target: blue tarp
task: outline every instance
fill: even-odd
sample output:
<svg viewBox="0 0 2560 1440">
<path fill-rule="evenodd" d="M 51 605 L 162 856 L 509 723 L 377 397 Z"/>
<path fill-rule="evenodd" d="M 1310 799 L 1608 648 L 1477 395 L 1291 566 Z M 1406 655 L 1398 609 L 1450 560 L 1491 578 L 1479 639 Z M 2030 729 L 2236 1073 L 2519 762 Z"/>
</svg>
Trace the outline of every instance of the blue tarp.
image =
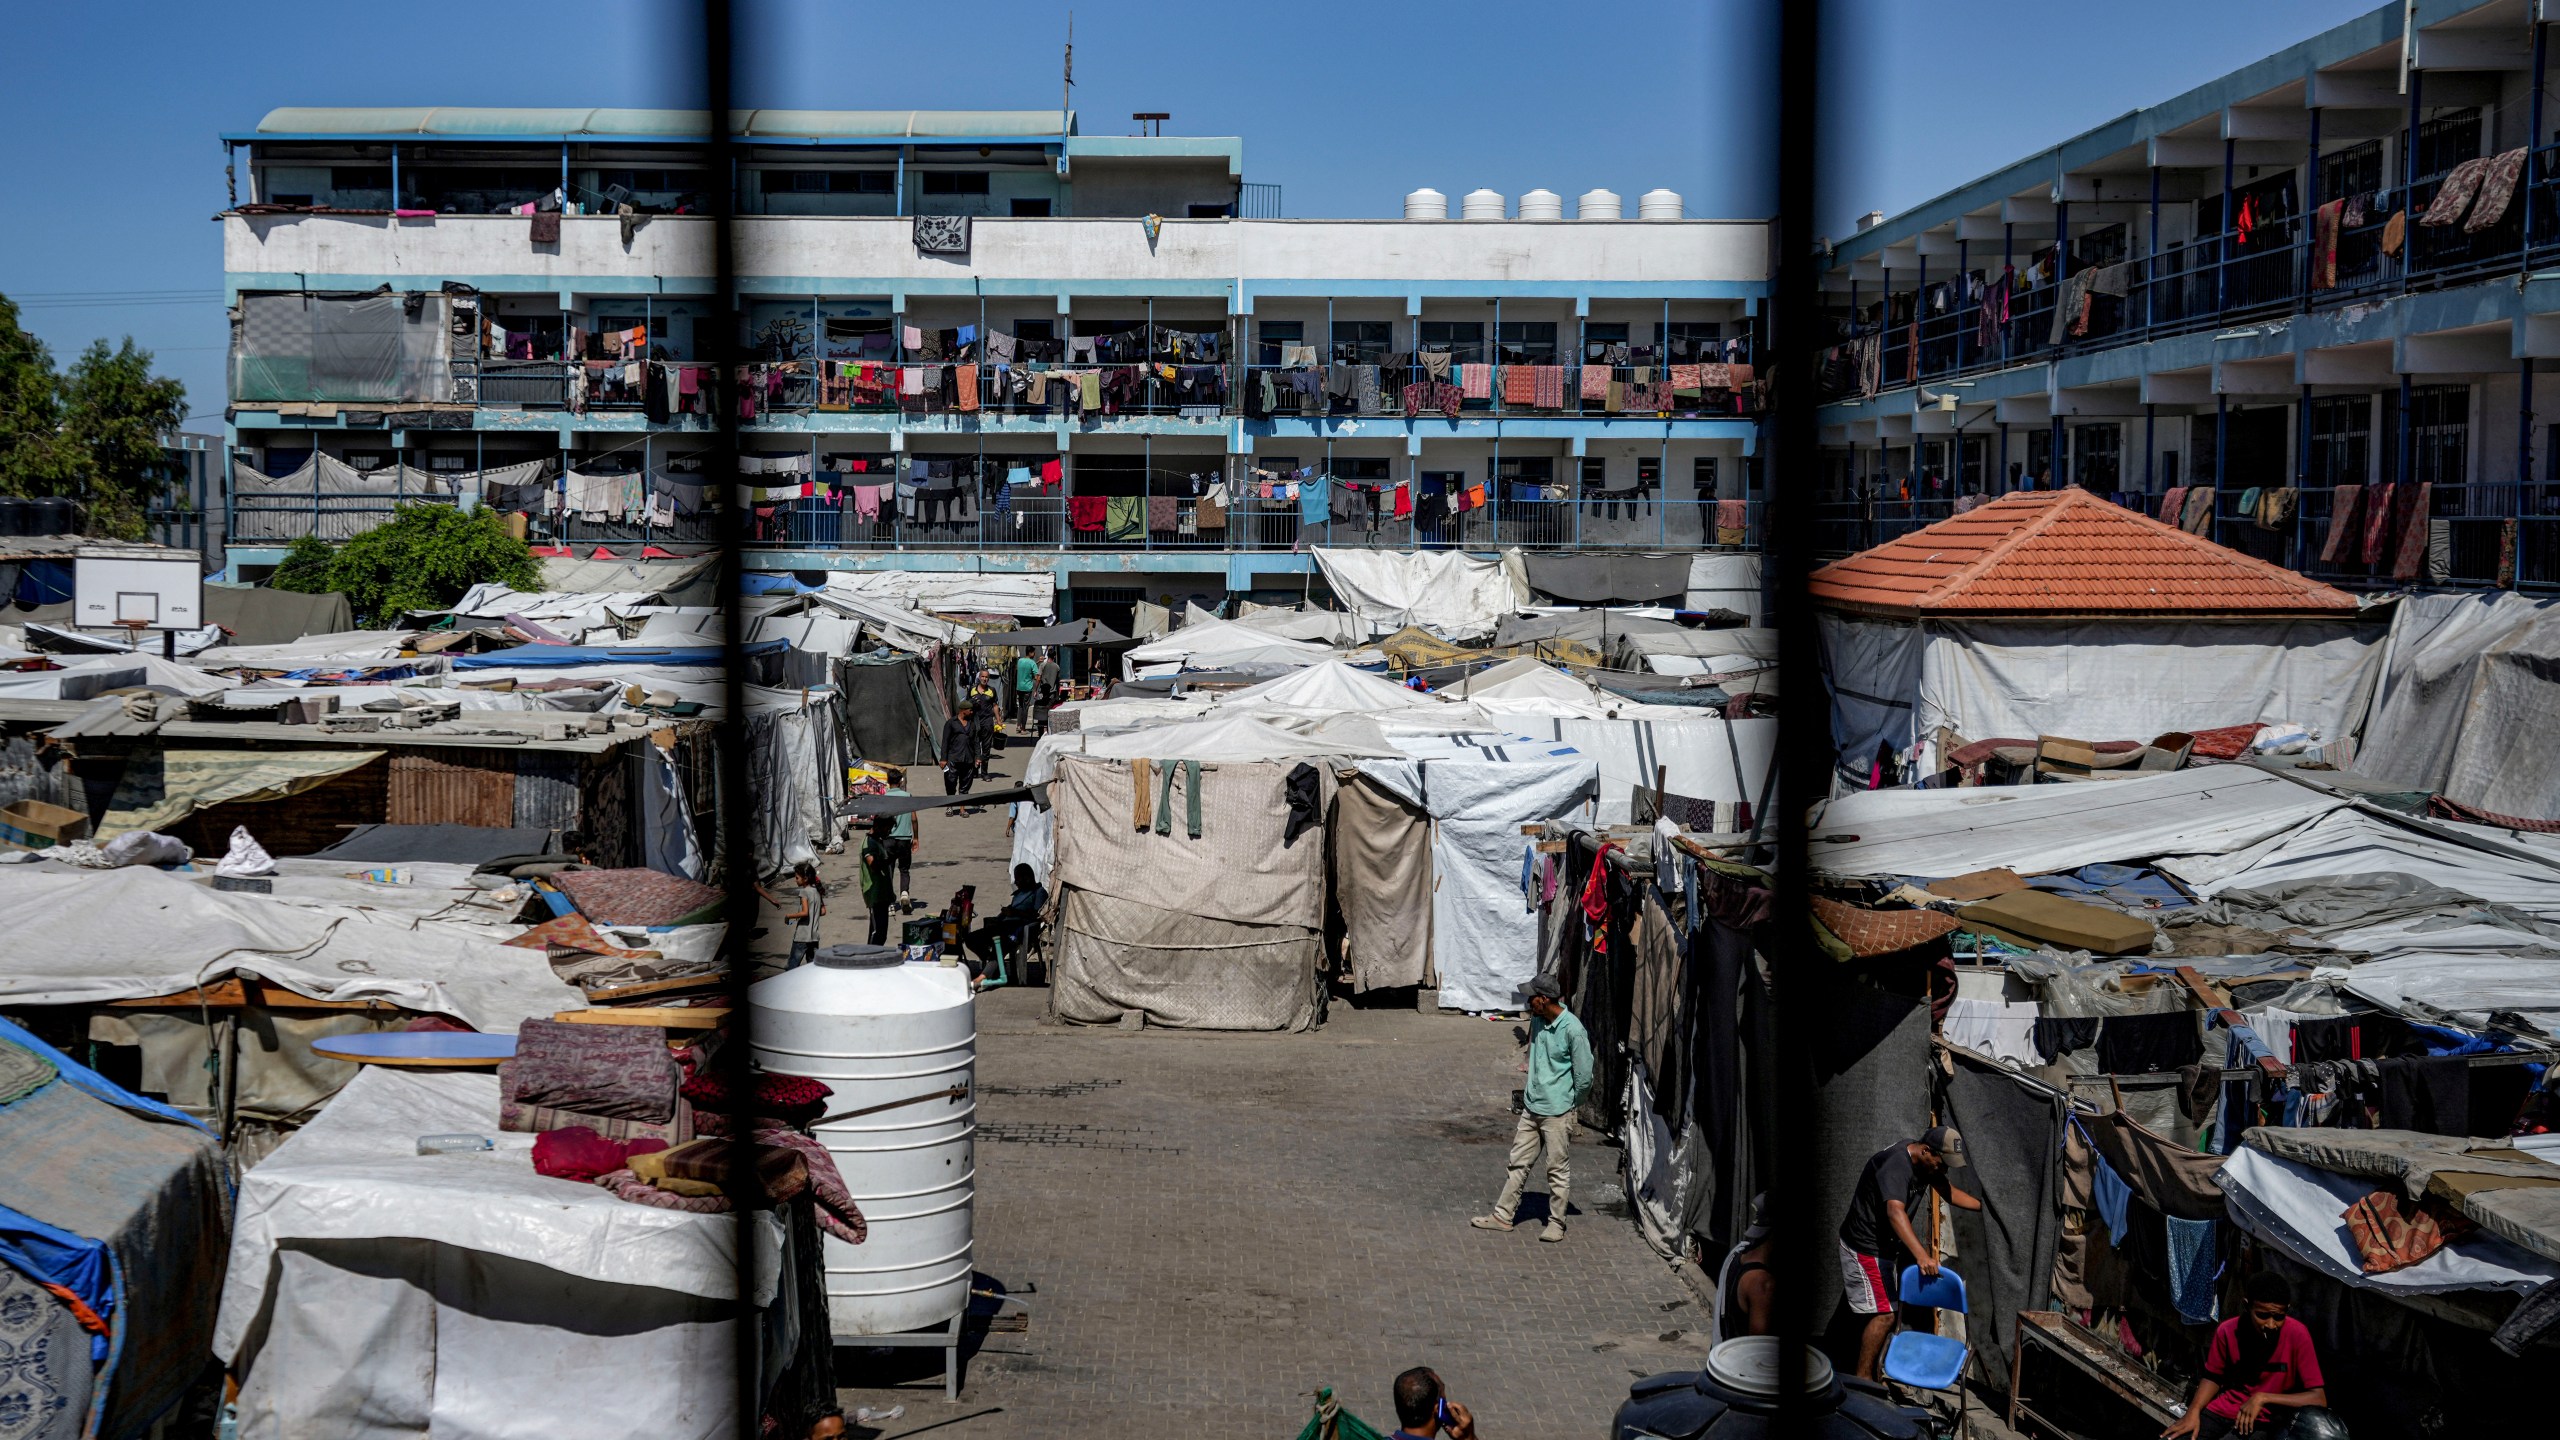
<svg viewBox="0 0 2560 1440">
<path fill-rule="evenodd" d="M 526 644 L 503 650 L 453 658 L 454 669 L 559 667 L 617 663 L 645 667 L 719 667 L 725 656 L 720 646 L 660 647 Z M 787 648 L 788 642 L 780 639 L 746 644 L 739 652 L 750 657 L 778 653 Z"/>
<path fill-rule="evenodd" d="M 746 573 L 741 578 L 740 592 L 749 595 L 784 594 L 789 595 L 806 594 L 824 587 L 805 584 L 787 575 L 755 573 Z"/>
<path fill-rule="evenodd" d="M 72 567 L 59 561 L 36 559 L 22 563 L 17 585 L 11 598 L 21 606 L 37 606 L 68 602 L 74 598 Z"/>
</svg>

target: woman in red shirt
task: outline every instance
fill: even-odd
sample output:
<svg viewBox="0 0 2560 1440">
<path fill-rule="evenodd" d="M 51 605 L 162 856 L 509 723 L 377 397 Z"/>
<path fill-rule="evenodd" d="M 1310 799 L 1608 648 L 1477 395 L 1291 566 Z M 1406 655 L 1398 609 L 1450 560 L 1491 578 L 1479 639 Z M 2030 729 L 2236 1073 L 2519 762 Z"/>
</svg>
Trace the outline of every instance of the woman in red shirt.
<svg viewBox="0 0 2560 1440">
<path fill-rule="evenodd" d="M 2256 1436 L 2285 1435 L 2310 1408 L 2326 1406 L 2323 1379 L 2307 1326 L 2289 1317 L 2293 1289 L 2283 1275 L 2260 1271 L 2245 1282 L 2246 1312 L 2223 1322 L 2213 1334 L 2202 1376 L 2184 1416 L 2163 1432 L 2164 1440 L 2215 1440 L 2234 1434 Z"/>
</svg>

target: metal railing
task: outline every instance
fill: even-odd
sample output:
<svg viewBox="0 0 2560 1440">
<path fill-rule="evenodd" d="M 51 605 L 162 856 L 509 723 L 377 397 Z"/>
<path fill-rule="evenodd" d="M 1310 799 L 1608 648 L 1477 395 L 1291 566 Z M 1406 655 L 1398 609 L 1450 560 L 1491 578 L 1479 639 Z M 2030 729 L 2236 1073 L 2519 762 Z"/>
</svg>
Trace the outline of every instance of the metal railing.
<svg viewBox="0 0 2560 1440">
<path fill-rule="evenodd" d="M 2069 283 L 2061 278 L 2011 290 L 2006 323 L 1985 320 L 1972 300 L 1931 310 L 1932 285 L 1886 298 L 1887 311 L 1907 318 L 1852 327 L 1842 339 L 1879 336 L 1882 391 L 2254 319 L 2357 303 L 2381 294 L 2451 287 L 2560 260 L 2560 143 L 2537 150 L 2499 220 L 2474 232 L 2460 223 L 2432 226 L 2419 224 L 2453 170 L 2420 178 L 2403 196 L 2397 186 L 2369 197 L 2360 224 L 2338 226 L 2333 282 L 2315 249 L 2320 239 L 2313 214 L 2287 215 L 2252 224 L 2245 236 L 2237 227 L 2127 257 L 2122 295 L 2093 295 L 2085 323 L 2054 328 L 2053 314 Z M 1854 399 L 1859 392 L 1853 370 L 1824 384 L 1826 400 Z M 2384 253 L 2383 238 L 2393 213 L 2403 213 L 2404 242 L 2396 255 Z M 1997 283 L 1998 268 L 1976 267 Z"/>
</svg>

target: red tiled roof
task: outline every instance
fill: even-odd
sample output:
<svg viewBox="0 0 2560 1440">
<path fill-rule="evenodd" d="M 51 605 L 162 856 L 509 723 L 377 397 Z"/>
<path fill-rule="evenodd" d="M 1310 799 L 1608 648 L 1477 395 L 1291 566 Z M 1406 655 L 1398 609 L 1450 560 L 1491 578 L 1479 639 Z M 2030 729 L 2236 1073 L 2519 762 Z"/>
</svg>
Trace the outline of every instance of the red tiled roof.
<svg viewBox="0 0 2560 1440">
<path fill-rule="evenodd" d="M 1818 603 L 1865 612 L 1910 615 L 2150 614 L 2155 615 L 2352 615 L 2359 607 L 2353 596 L 2072 487 L 2053 491 L 2017 492 L 1825 567 L 1810 577 L 1810 594 Z"/>
</svg>

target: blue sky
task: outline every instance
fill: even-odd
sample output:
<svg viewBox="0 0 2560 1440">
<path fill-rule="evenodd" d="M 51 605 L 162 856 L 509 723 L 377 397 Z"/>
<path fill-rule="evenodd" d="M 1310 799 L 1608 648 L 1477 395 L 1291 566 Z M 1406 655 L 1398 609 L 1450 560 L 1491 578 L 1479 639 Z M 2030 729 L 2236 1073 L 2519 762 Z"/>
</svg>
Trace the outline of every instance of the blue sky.
<svg viewBox="0 0 2560 1440">
<path fill-rule="evenodd" d="M 1082 0 L 1075 8 L 1077 107 L 1086 133 L 1127 133 L 1133 110 L 1172 111 L 1172 132 L 1244 136 L 1248 179 L 1282 184 L 1288 215 L 1393 215 L 1407 189 L 1616 190 L 1628 200 L 1659 185 L 1683 192 L 1693 215 L 1767 212 L 1769 0 L 1503 0 L 1201 5 Z M 223 130 L 248 130 L 269 107 L 290 104 L 693 104 L 689 4 L 658 0 L 445 0 L 432 8 L 237 0 L 225 5 L 142 3 L 17 7 L 9 22 L 16 83 L 0 89 L 12 223 L 0 227 L 0 286 L 64 360 L 93 338 L 131 335 L 187 385 L 200 430 L 219 426 L 225 333 L 218 302 Z M 1899 209 L 2127 110 L 2162 99 L 2372 7 L 2340 0 L 2151 0 L 2133 25 L 2123 9 L 2003 0 L 1834 0 L 1833 112 L 1851 140 L 1835 149 L 1824 218 L 1836 235 L 1864 208 Z M 753 28 L 741 103 L 826 108 L 1035 108 L 1056 104 L 1067 5 L 1016 0 L 737 0 Z"/>
</svg>

